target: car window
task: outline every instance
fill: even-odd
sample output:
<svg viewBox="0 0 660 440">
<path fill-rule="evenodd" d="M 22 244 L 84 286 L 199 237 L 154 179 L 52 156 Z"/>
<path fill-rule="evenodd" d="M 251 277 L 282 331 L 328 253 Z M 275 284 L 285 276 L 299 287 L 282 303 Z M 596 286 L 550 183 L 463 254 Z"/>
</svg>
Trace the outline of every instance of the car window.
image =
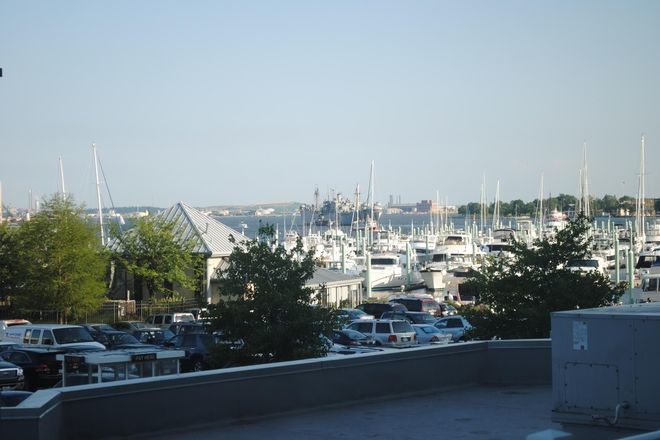
<svg viewBox="0 0 660 440">
<path fill-rule="evenodd" d="M 10 352 L 9 355 L 8 359 L 4 358 L 11 362 L 18 364 L 25 364 L 30 363 L 30 359 L 25 353 L 15 352 Z"/>
<path fill-rule="evenodd" d="M 394 333 L 411 332 L 413 332 L 413 329 L 410 323 L 402 321 L 396 321 L 392 323 L 392 325 Z"/>
<path fill-rule="evenodd" d="M 32 334 L 30 339 L 30 343 L 33 344 L 38 344 L 41 335 L 41 331 L 40 329 L 36 329 L 32 331 Z"/>
<path fill-rule="evenodd" d="M 24 334 L 23 343 L 25 344 L 29 344 L 32 330 L 31 329 L 27 329 Z"/>
<path fill-rule="evenodd" d="M 154 318 L 154 324 L 162 324 L 163 320 L 163 316 L 159 315 Z"/>
<path fill-rule="evenodd" d="M 355 326 L 351 326 L 351 328 L 362 333 L 371 333 L 372 331 L 372 325 L 371 321 L 366 323 L 356 323 Z"/>
<path fill-rule="evenodd" d="M 376 333 L 383 333 L 387 334 L 391 333 L 390 327 L 389 323 L 376 323 Z"/>
<path fill-rule="evenodd" d="M 463 327 L 463 324 L 461 320 L 456 318 L 452 318 L 452 319 L 447 320 L 447 328 L 459 328 Z"/>
<path fill-rule="evenodd" d="M 164 317 L 164 324 L 171 324 L 172 322 L 172 316 L 170 315 L 168 315 Z"/>
<path fill-rule="evenodd" d="M 53 336 L 51 331 L 49 330 L 44 330 L 42 337 L 42 344 L 47 345 L 53 345 Z"/>
<path fill-rule="evenodd" d="M 69 327 L 65 328 L 54 329 L 54 334 L 56 337 L 59 344 L 73 343 L 88 342 L 93 342 L 93 339 L 88 331 L 81 327 Z"/>
<path fill-rule="evenodd" d="M 435 327 L 440 328 L 447 328 L 447 320 L 438 320 L 434 325 Z"/>
</svg>

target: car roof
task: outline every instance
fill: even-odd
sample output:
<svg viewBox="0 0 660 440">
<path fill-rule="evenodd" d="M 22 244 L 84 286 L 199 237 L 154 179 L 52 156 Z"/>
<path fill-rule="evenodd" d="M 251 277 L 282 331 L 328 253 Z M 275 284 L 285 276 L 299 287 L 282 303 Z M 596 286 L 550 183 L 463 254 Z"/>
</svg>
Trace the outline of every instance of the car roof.
<svg viewBox="0 0 660 440">
<path fill-rule="evenodd" d="M 374 322 L 388 322 L 386 323 L 393 322 L 404 322 L 409 323 L 409 321 L 402 319 L 365 319 L 361 320 L 356 320 L 351 323 L 351 324 L 367 322 L 369 323 Z"/>
<path fill-rule="evenodd" d="M 84 328 L 80 325 L 56 324 L 26 324 L 24 325 L 20 325 L 12 326 L 12 329 L 17 329 L 19 330 L 25 328 L 25 329 L 29 328 L 36 329 L 50 329 L 73 328 Z"/>
<path fill-rule="evenodd" d="M 39 347 L 29 347 L 21 346 L 17 344 L 17 345 L 10 348 L 3 352 L 28 352 L 38 354 L 54 354 L 65 353 L 66 350 L 59 349 L 55 349 Z"/>
</svg>

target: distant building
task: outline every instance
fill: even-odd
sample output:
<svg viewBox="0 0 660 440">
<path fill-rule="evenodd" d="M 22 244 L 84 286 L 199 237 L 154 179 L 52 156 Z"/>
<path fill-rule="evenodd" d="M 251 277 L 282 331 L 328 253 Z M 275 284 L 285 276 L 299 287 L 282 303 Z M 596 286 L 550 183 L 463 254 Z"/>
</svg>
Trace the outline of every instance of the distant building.
<svg viewBox="0 0 660 440">
<path fill-rule="evenodd" d="M 320 305 L 339 307 L 342 306 L 349 306 L 354 307 L 362 302 L 362 283 L 364 278 L 322 268 L 316 268 L 313 277 L 306 282 L 305 286 L 313 289 L 320 294 Z"/>
</svg>

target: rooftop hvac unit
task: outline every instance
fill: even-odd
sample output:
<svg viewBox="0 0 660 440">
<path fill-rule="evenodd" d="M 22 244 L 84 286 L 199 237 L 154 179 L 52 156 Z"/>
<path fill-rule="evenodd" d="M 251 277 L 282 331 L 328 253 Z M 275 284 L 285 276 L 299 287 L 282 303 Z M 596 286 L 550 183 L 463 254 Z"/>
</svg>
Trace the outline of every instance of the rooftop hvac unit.
<svg viewBox="0 0 660 440">
<path fill-rule="evenodd" d="M 552 333 L 553 421 L 563 423 L 574 423 L 646 430 L 660 430 L 660 303 L 655 303 L 636 304 L 552 313 Z"/>
</svg>

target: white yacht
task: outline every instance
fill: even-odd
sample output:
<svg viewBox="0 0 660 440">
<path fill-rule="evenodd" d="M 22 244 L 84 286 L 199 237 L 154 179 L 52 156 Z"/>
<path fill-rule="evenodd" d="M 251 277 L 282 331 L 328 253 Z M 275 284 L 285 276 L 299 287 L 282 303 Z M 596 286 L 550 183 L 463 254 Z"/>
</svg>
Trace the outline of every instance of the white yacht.
<svg viewBox="0 0 660 440">
<path fill-rule="evenodd" d="M 401 263 L 401 258 L 398 254 L 390 253 L 380 253 L 371 256 L 371 266 L 369 274 L 364 273 L 361 275 L 365 278 L 365 282 L 369 282 L 372 290 L 390 290 L 394 289 L 401 290 L 422 285 L 423 281 L 418 271 L 412 269 L 409 278 L 408 273 Z"/>
</svg>

